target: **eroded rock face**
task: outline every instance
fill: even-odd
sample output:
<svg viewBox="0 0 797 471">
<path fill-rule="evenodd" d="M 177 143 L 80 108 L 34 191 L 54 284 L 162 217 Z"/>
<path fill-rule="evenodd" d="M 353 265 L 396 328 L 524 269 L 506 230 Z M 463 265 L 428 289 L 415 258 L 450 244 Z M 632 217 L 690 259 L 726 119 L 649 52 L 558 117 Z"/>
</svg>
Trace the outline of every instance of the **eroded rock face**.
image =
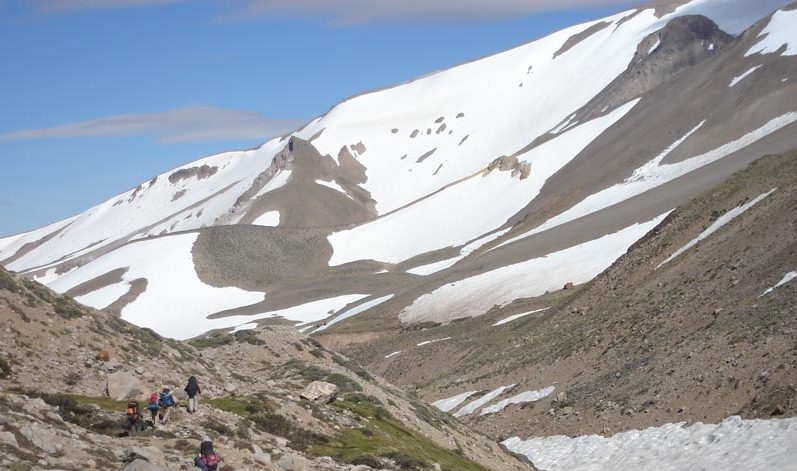
<svg viewBox="0 0 797 471">
<path fill-rule="evenodd" d="M 658 86 L 688 68 L 715 54 L 721 49 L 734 41 L 734 37 L 724 32 L 709 18 L 698 15 L 675 17 L 664 28 L 650 35 L 640 42 L 634 57 L 626 70 L 619 76 L 601 93 L 577 113 L 574 122 L 586 122 Z"/>
<path fill-rule="evenodd" d="M 516 156 L 502 156 L 494 160 L 488 165 L 487 170 L 489 172 L 496 169 L 500 171 L 512 171 L 512 177 L 518 177 L 522 180 L 529 177 L 531 169 L 531 163 L 519 161 Z"/>
<path fill-rule="evenodd" d="M 218 172 L 218 167 L 211 167 L 207 165 L 201 165 L 203 166 L 180 169 L 170 174 L 168 178 L 171 183 L 176 183 L 180 181 L 194 177 L 201 180 L 202 179 L 208 178 Z"/>
<path fill-rule="evenodd" d="M 307 386 L 301 393 L 301 397 L 308 400 L 316 402 L 327 403 L 333 402 L 337 396 L 338 392 L 338 387 L 333 384 L 321 381 L 314 381 Z"/>
</svg>

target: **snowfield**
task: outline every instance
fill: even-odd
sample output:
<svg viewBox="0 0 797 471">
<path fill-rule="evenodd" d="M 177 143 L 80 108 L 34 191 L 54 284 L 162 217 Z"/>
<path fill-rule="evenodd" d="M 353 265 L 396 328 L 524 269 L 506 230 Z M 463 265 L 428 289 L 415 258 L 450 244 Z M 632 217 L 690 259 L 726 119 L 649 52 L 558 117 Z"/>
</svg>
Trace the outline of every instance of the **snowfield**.
<svg viewBox="0 0 797 471">
<path fill-rule="evenodd" d="M 519 298 L 539 296 L 548 291 L 560 290 L 565 283 L 582 283 L 588 281 L 607 268 L 635 242 L 663 220 L 666 214 L 645 223 L 635 225 L 591 241 L 534 259 L 500 268 L 446 285 L 418 298 L 399 315 L 403 323 L 427 319 L 450 319 L 450 313 L 456 313 L 457 317 L 473 317 L 483 314 L 495 305 L 503 305 Z"/>
<path fill-rule="evenodd" d="M 793 55 L 797 55 L 797 28 L 794 27 L 797 22 L 797 10 L 780 10 L 774 13 L 770 21 L 758 36 L 763 38 L 744 55 L 749 56 L 753 54 L 769 54 L 774 53 L 786 46 L 782 54 L 788 56 Z"/>
<path fill-rule="evenodd" d="M 162 335 L 177 339 L 186 339 L 214 329 L 233 327 L 241 324 L 248 317 L 242 316 L 211 320 L 207 316 L 217 312 L 253 304 L 264 300 L 264 293 L 247 291 L 232 287 L 218 288 L 204 284 L 196 275 L 191 251 L 198 234 L 190 233 L 147 240 L 129 244 L 61 277 L 50 285 L 57 291 L 63 292 L 99 276 L 120 268 L 127 268 L 122 282 L 81 297 L 83 301 L 96 308 L 105 308 L 113 296 L 126 293 L 135 279 L 146 279 L 146 289 L 132 302 L 122 309 L 121 318 L 138 326 L 150 328 Z"/>
<path fill-rule="evenodd" d="M 99 309 L 106 307 L 129 291 L 131 282 L 138 279 L 146 279 L 146 290 L 121 310 L 121 318 L 139 326 L 150 328 L 164 336 L 177 339 L 187 339 L 215 329 L 227 329 L 268 317 L 280 317 L 299 322 L 312 322 L 327 318 L 329 311 L 336 311 L 367 296 L 363 294 L 346 295 L 311 302 L 285 309 L 248 316 L 239 315 L 215 319 L 207 319 L 210 314 L 259 303 L 265 299 L 265 293 L 247 291 L 233 287 L 217 288 L 203 283 L 196 274 L 191 250 L 198 236 L 195 232 L 145 240 L 129 244 L 57 279 L 51 286 L 57 291 L 63 292 L 99 276 L 120 268 L 127 268 L 122 282 L 105 287 L 80 297 L 81 302 Z"/>
<path fill-rule="evenodd" d="M 717 425 L 697 423 L 690 426 L 679 423 L 620 433 L 609 437 L 594 435 L 574 437 L 556 436 L 523 440 L 515 436 L 502 442 L 509 450 L 527 456 L 541 471 L 679 471 L 690 470 L 713 471 L 792 471 L 797 470 L 794 447 L 797 442 L 797 419 L 745 420 L 733 415 Z"/>
<path fill-rule="evenodd" d="M 352 229 L 335 233 L 329 237 L 334 253 L 329 263 L 333 266 L 363 259 L 370 259 L 384 262 L 397 263 L 423 253 L 441 248 L 461 245 L 502 225 L 537 195 L 547 179 L 569 162 L 594 139 L 631 110 L 639 100 L 634 100 L 609 114 L 578 127 L 520 156 L 519 160 L 531 163 L 532 171 L 529 178 L 522 180 L 506 172 L 495 170 L 486 174 L 479 173 L 398 211 Z"/>
</svg>

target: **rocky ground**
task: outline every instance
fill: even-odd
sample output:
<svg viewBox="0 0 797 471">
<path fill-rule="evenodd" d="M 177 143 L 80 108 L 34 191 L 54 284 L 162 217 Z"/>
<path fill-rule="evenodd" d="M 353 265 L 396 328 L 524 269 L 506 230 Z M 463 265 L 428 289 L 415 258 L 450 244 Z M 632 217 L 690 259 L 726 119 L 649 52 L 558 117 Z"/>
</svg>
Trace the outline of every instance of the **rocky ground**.
<svg viewBox="0 0 797 471">
<path fill-rule="evenodd" d="M 262 325 L 256 330 L 220 332 L 186 342 L 168 340 L 109 315 L 86 308 L 37 284 L 0 270 L 0 442 L 0 466 L 4 469 L 116 469 L 137 470 L 190 469 L 202 439 L 213 439 L 227 469 L 323 470 L 376 469 L 520 470 L 530 467 L 502 450 L 497 443 L 365 371 L 356 364 L 285 325 Z M 122 428 L 128 398 L 138 398 L 142 403 L 163 385 L 173 388 L 180 403 L 170 423 L 129 436 Z M 203 390 L 198 414 L 185 411 L 184 383 L 189 375 L 197 375 Z M 335 398 L 316 398 L 303 391 L 314 381 L 333 389 Z"/>
</svg>

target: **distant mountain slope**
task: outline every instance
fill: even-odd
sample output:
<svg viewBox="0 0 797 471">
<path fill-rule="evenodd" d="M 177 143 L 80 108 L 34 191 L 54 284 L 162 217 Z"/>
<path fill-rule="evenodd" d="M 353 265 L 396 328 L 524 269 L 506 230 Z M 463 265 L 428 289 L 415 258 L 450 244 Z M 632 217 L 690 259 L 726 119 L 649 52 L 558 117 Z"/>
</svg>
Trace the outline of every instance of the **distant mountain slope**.
<svg viewBox="0 0 797 471">
<path fill-rule="evenodd" d="M 735 414 L 747 419 L 797 417 L 797 349 L 797 182 L 797 150 L 782 155 L 765 157 L 677 209 L 604 272 L 585 285 L 513 302 L 479 317 L 441 326 L 426 323 L 425 328 L 396 335 L 388 328 L 380 336 L 378 318 L 360 318 L 356 324 L 336 326 L 316 337 L 326 345 L 346 345 L 342 350 L 393 381 L 416 389 L 429 403 L 466 395 L 469 402 L 499 387 L 510 386 L 462 417 L 483 431 L 497 437 L 607 434 L 686 421 L 716 424 Z M 555 391 L 534 401 L 505 402 L 523 391 L 539 391 L 554 385 Z M 351 344 L 351 339 L 369 340 Z"/>
<path fill-rule="evenodd" d="M 568 28 L 525 45 L 406 83 L 348 99 L 292 134 L 269 141 L 257 149 L 216 155 L 176 168 L 75 217 L 26 234 L 0 239 L 0 263 L 93 305 L 177 339 L 278 315 L 296 321 L 305 329 L 316 329 L 326 320 L 380 311 L 404 322 L 445 321 L 482 314 L 490 308 L 570 282 L 584 282 L 608 266 L 669 211 L 760 156 L 797 147 L 797 68 L 794 5 L 775 11 L 786 2 L 748 2 L 740 0 L 697 0 L 659 3 Z M 506 283 L 506 278 L 532 280 L 539 276 L 540 259 L 560 254 L 543 287 L 529 290 L 528 282 Z M 460 308 L 475 285 L 482 304 Z M 615 234 L 611 251 L 589 253 Z M 165 322 L 160 311 L 170 311 L 179 322 Z M 586 270 L 584 256 L 595 262 Z"/>
</svg>

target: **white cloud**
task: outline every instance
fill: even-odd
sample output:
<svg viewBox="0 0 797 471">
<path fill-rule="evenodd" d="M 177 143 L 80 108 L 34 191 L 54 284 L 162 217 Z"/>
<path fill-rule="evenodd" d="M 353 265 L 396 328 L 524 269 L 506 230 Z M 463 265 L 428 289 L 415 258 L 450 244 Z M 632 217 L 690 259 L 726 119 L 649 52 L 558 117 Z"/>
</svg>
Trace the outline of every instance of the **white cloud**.
<svg viewBox="0 0 797 471">
<path fill-rule="evenodd" d="M 160 143 L 193 142 L 220 140 L 236 140 L 263 139 L 286 133 L 301 125 L 301 121 L 269 118 L 255 112 L 221 108 L 210 106 L 193 106 L 153 113 L 120 115 L 60 125 L 51 127 L 16 131 L 0 135 L 0 141 L 74 137 L 120 136 L 150 136 Z"/>
<path fill-rule="evenodd" d="M 40 11 L 51 13 L 69 12 L 80 10 L 109 9 L 136 7 L 155 6 L 183 2 L 187 0 L 35 0 L 37 7 Z"/>
<path fill-rule="evenodd" d="M 507 18 L 536 13 L 543 11 L 627 4 L 633 3 L 625 0 L 433 0 L 242 0 L 224 14 L 222 19 L 231 20 L 244 20 L 265 17 L 293 17 L 318 19 L 337 24 L 353 24 L 373 22 L 416 21 L 425 22 L 479 21 Z"/>
<path fill-rule="evenodd" d="M 380 22 L 460 22 L 494 20 L 533 14 L 544 11 L 619 5 L 633 5 L 633 1 L 625 0 L 409 0 L 237 0 L 225 2 L 213 2 L 224 10 L 219 19 L 236 21 L 266 18 L 308 18 L 341 25 Z M 103 10 L 123 8 L 155 6 L 178 3 L 198 3 L 200 0 L 34 0 L 37 10 L 46 13 L 65 13 L 82 10 Z"/>
</svg>

